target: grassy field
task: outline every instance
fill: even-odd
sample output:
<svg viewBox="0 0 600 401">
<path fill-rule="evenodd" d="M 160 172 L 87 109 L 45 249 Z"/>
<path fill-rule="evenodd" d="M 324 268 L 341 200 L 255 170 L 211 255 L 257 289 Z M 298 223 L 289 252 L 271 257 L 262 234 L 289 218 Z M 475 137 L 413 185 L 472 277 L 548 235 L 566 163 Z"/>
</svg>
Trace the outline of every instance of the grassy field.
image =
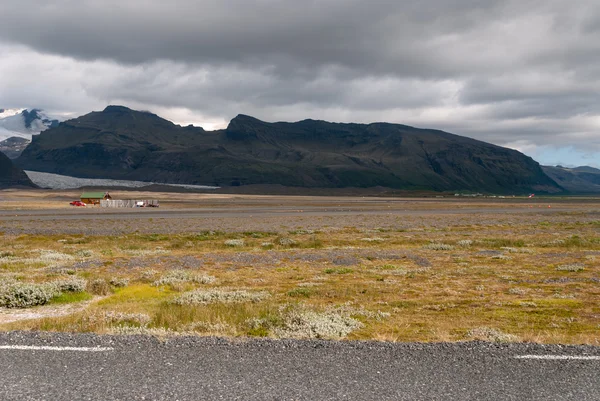
<svg viewBox="0 0 600 401">
<path fill-rule="evenodd" d="M 372 214 L 326 218 L 308 217 L 292 221 L 261 219 L 260 230 L 236 217 L 219 227 L 204 228 L 211 225 L 198 218 L 196 231 L 181 223 L 185 229 L 148 232 L 136 229 L 135 220 L 117 234 L 75 234 L 67 229 L 41 234 L 18 221 L 0 223 L 0 330 L 45 330 L 169 336 L 180 334 L 345 339 L 371 339 L 385 341 L 462 341 L 466 340 L 511 341 L 600 345 L 600 224 L 597 201 L 561 200 L 566 209 L 550 213 L 498 213 L 486 215 L 470 213 L 421 215 L 419 211 L 425 207 L 417 201 L 393 207 L 414 208 L 412 215 L 388 217 L 378 205 Z M 441 200 L 426 209 L 456 210 L 458 204 Z M 243 203 L 261 205 L 261 197 L 245 197 Z M 92 226 L 99 223 L 82 217 L 76 224 Z M 193 205 L 215 204 L 215 199 L 207 197 Z M 478 200 L 466 206 L 485 205 L 486 201 Z M 291 198 L 288 204 L 303 203 Z"/>
</svg>

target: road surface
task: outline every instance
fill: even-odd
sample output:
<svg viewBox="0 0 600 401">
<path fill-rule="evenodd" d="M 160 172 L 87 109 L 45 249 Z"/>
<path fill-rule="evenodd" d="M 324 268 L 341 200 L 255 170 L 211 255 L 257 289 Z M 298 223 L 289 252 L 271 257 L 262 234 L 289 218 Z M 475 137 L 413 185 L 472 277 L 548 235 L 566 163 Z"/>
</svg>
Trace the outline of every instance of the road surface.
<svg viewBox="0 0 600 401">
<path fill-rule="evenodd" d="M 233 341 L 211 338 L 182 337 L 163 341 L 148 337 L 120 337 L 34 333 L 2 333 L 0 337 L 0 399 L 7 400 L 239 400 L 594 400 L 600 399 L 600 348 L 587 346 L 547 346 L 522 344 L 500 345 L 481 343 L 434 344 L 400 344 L 361 342 L 242 340 Z"/>
</svg>

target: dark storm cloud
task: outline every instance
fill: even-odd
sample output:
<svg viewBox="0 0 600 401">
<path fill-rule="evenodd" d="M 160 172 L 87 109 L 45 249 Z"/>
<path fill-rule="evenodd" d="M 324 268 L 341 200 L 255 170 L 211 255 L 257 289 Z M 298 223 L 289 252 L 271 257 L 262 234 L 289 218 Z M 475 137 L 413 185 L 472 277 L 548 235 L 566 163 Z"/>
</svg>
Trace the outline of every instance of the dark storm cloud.
<svg viewBox="0 0 600 401">
<path fill-rule="evenodd" d="M 432 76 L 438 71 L 453 70 L 454 66 L 433 61 L 440 55 L 430 53 L 447 45 L 442 38 L 470 31 L 490 13 L 494 13 L 498 1 L 481 2 L 472 0 L 426 0 L 418 3 L 406 1 L 323 0 L 319 1 L 243 0 L 226 1 L 212 0 L 203 1 L 181 0 L 167 2 L 127 1 L 54 1 L 8 0 L 3 2 L 0 18 L 0 36 L 8 41 L 25 44 L 36 49 L 83 59 L 105 58 L 133 64 L 162 59 L 176 60 L 185 62 L 271 64 L 281 68 L 276 71 L 284 75 L 292 70 L 301 72 L 308 67 L 335 64 L 360 70 Z"/>
<path fill-rule="evenodd" d="M 5 0 L 0 3 L 0 90 L 3 106 L 26 107 L 36 106 L 58 111 L 80 113 L 118 102 L 135 107 L 152 109 L 171 119 L 222 124 L 240 111 L 269 120 L 297 120 L 305 118 L 363 122 L 388 121 L 439 128 L 501 144 L 554 145 L 600 150 L 600 5 L 594 0 L 424 0 L 420 1 L 348 0 L 203 0 L 149 1 L 145 0 L 61 1 Z"/>
</svg>

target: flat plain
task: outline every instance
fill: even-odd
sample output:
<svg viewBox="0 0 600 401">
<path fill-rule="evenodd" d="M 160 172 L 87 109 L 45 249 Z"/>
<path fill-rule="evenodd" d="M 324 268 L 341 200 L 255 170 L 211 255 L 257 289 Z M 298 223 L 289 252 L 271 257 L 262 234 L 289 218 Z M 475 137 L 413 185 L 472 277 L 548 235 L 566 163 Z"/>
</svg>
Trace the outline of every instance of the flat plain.
<svg viewBox="0 0 600 401">
<path fill-rule="evenodd" d="M 113 199 L 161 199 L 161 208 L 112 209 L 68 207 L 68 202 L 78 197 L 77 191 L 12 190 L 0 192 L 0 331 L 29 330 L 170 336 L 186 335 L 244 337 L 351 339 L 403 342 L 486 341 L 600 345 L 600 198 L 425 198 L 280 196 L 112 191 Z"/>
</svg>

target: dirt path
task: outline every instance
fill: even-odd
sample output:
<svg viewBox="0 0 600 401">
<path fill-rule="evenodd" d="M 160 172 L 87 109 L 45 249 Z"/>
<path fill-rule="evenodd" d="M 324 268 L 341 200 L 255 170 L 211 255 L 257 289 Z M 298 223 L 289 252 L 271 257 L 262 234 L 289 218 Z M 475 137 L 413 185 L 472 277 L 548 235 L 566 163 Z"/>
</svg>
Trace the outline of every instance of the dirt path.
<svg viewBox="0 0 600 401">
<path fill-rule="evenodd" d="M 0 324 L 10 323 L 18 321 L 43 318 L 67 316 L 87 309 L 92 303 L 96 302 L 103 297 L 98 297 L 94 299 L 73 304 L 55 305 L 47 305 L 24 309 L 12 308 L 6 308 L 0 307 Z"/>
</svg>

